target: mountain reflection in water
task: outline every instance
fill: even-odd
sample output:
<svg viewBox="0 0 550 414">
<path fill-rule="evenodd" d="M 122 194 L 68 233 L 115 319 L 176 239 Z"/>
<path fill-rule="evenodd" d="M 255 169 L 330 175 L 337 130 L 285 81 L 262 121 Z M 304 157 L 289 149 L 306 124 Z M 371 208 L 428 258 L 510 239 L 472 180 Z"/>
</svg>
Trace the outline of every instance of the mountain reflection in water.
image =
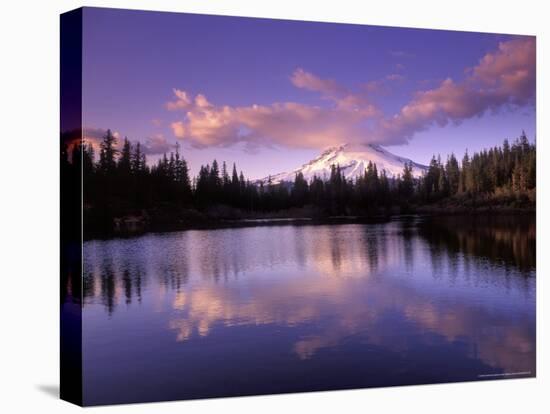
<svg viewBox="0 0 550 414">
<path fill-rule="evenodd" d="M 480 375 L 521 372 L 535 375 L 535 222 L 530 217 L 466 218 L 454 217 L 433 219 L 411 218 L 376 224 L 278 226 L 152 234 L 137 238 L 85 242 L 84 252 L 83 322 L 85 387 L 91 403 L 131 401 L 135 392 L 151 400 L 370 386 L 469 380 L 478 379 Z M 116 381 L 131 381 L 131 391 L 116 392 Z M 190 379 L 199 375 L 202 379 L 200 385 Z"/>
</svg>

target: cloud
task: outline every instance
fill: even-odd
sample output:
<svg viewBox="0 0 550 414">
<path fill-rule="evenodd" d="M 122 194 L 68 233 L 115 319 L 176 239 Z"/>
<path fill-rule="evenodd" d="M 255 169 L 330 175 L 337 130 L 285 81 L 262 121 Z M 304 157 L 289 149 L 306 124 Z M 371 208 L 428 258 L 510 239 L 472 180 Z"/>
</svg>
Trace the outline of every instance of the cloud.
<svg viewBox="0 0 550 414">
<path fill-rule="evenodd" d="M 366 93 L 354 93 L 348 89 L 340 85 L 335 81 L 331 79 L 323 79 L 315 75 L 300 68 L 295 70 L 290 79 L 294 86 L 314 92 L 320 93 L 322 98 L 333 102 L 337 108 L 363 112 L 363 115 L 368 118 L 380 115 L 379 111 L 371 102 Z"/>
<path fill-rule="evenodd" d="M 99 152 L 100 144 L 107 132 L 107 129 L 92 127 L 83 127 L 83 140 L 85 144 L 91 145 L 96 153 Z M 116 131 L 111 131 L 116 140 L 115 143 L 115 148 L 119 150 L 122 148 L 122 141 L 120 133 Z"/>
<path fill-rule="evenodd" d="M 166 103 L 166 109 L 173 111 L 180 110 L 189 108 L 191 105 L 191 100 L 185 91 L 174 88 L 173 92 L 176 98 L 175 100 Z"/>
<path fill-rule="evenodd" d="M 361 123 L 371 116 L 371 109 L 359 108 L 355 110 L 344 107 L 325 108 L 289 102 L 267 105 L 255 105 L 243 107 L 217 106 L 211 105 L 207 107 L 195 106 L 186 113 L 184 121 L 172 122 L 171 127 L 176 137 L 187 140 L 196 147 L 213 146 L 226 146 L 240 142 L 269 145 L 273 143 L 286 146 L 314 148 L 332 145 L 345 139 L 349 141 L 360 141 L 364 135 Z M 353 102 L 342 102 L 342 105 L 353 105 Z"/>
<path fill-rule="evenodd" d="M 161 134 L 157 134 L 151 137 L 147 137 L 141 147 L 143 152 L 148 155 L 155 155 L 167 153 L 171 151 L 175 148 L 175 145 L 168 142 L 166 138 Z"/>
<path fill-rule="evenodd" d="M 157 134 L 146 138 L 140 142 L 142 152 L 148 155 L 156 155 L 166 153 L 172 151 L 175 147 L 175 145 L 170 143 L 162 134 Z M 86 127 L 83 133 L 84 142 L 87 144 L 92 146 L 96 156 L 99 154 L 100 149 L 100 145 L 107 130 L 102 128 Z M 115 131 L 111 133 L 116 138 L 115 145 L 115 149 L 119 151 L 123 149 L 124 139 L 119 132 Z M 138 141 L 136 140 L 130 140 L 131 145 L 136 145 Z"/>
<path fill-rule="evenodd" d="M 369 102 L 365 94 L 354 94 L 332 80 L 322 79 L 302 69 L 297 69 L 291 77 L 291 82 L 299 88 L 319 93 L 324 100 L 331 101 L 329 106 L 315 106 L 292 102 L 279 102 L 268 105 L 256 105 L 236 107 L 213 105 L 204 95 L 199 94 L 193 98 L 187 93 L 178 89 L 174 89 L 176 100 L 167 103 L 166 107 L 184 109 L 184 119 L 170 123 L 175 137 L 187 140 L 196 147 L 217 146 L 228 146 L 242 141 L 250 146 L 277 144 L 292 147 L 316 148 L 349 141 L 360 142 L 365 134 L 364 122 L 381 115 L 378 109 Z M 185 103 L 178 104 L 183 96 Z"/>
<path fill-rule="evenodd" d="M 320 92 L 328 97 L 333 97 L 347 94 L 346 89 L 337 84 L 333 79 L 322 79 L 311 73 L 306 71 L 301 68 L 297 68 L 291 76 L 291 81 L 296 87 L 306 89 L 311 91 Z"/>
<path fill-rule="evenodd" d="M 185 138 L 185 131 L 186 131 L 184 123 L 182 121 L 179 121 L 171 123 L 171 127 L 175 137 L 180 138 Z"/>
<path fill-rule="evenodd" d="M 535 89 L 536 77 L 536 45 L 535 38 L 518 39 L 507 42 L 501 42 L 496 52 L 486 54 L 472 71 L 473 72 L 472 79 L 487 87 L 494 96 L 502 101 L 506 101 L 510 97 L 510 103 L 521 105 L 525 103 L 533 97 Z"/>
<path fill-rule="evenodd" d="M 390 85 L 394 82 L 399 82 L 403 81 L 407 78 L 403 75 L 395 73 L 392 73 L 387 75 L 380 79 L 370 81 L 362 85 L 363 89 L 370 95 L 378 94 L 377 95 L 389 93 L 391 88 Z"/>
<path fill-rule="evenodd" d="M 414 134 L 435 125 L 444 126 L 450 122 L 459 123 L 467 119 L 504 108 L 513 109 L 534 102 L 536 75 L 535 39 L 529 37 L 500 43 L 498 49 L 482 57 L 477 66 L 466 71 L 468 75 L 464 81 L 459 83 L 450 78 L 445 79 L 438 87 L 420 92 L 396 114 L 392 117 L 383 119 L 372 134 L 371 139 L 386 143 L 401 144 L 412 138 Z"/>
<path fill-rule="evenodd" d="M 400 74 L 393 73 L 386 76 L 385 79 L 389 81 L 401 81 L 405 79 L 405 76 Z"/>
<path fill-rule="evenodd" d="M 475 67 L 467 69 L 463 80 L 457 81 L 447 78 L 434 88 L 420 91 L 394 115 L 386 116 L 370 101 L 370 95 L 387 89 L 389 83 L 403 81 L 405 76 L 393 72 L 379 80 L 366 83 L 358 92 L 354 92 L 331 79 L 325 79 L 301 68 L 296 69 L 290 76 L 291 83 L 298 88 L 319 94 L 323 105 L 316 106 L 294 102 L 278 102 L 267 105 L 232 106 L 212 104 L 202 93 L 193 97 L 182 89 L 173 89 L 174 99 L 165 105 L 168 110 L 182 112 L 184 116 L 170 124 L 175 137 L 189 142 L 196 147 L 227 146 L 242 142 L 252 147 L 276 144 L 291 147 L 322 148 L 346 142 L 353 143 L 404 144 L 417 133 L 435 125 L 444 126 L 450 122 L 459 123 L 464 120 L 503 108 L 514 109 L 534 101 L 535 83 L 535 39 L 528 36 L 500 43 L 498 49 L 483 56 Z"/>
</svg>

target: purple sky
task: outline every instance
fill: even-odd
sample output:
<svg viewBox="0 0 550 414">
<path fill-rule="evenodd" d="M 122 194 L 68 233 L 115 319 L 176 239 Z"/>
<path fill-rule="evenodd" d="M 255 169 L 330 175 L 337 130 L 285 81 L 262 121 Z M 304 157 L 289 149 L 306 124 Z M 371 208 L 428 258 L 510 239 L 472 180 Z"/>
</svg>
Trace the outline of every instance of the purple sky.
<svg viewBox="0 0 550 414">
<path fill-rule="evenodd" d="M 346 142 L 357 144 L 373 142 L 386 146 L 390 151 L 426 164 L 433 154 L 463 153 L 466 148 L 473 151 L 501 143 L 504 138 L 514 139 L 524 130 L 533 141 L 535 133 L 535 44 L 534 37 L 244 18 L 87 8 L 84 13 L 83 116 L 88 135 L 92 140 L 109 127 L 120 135 L 146 144 L 150 160 L 154 160 L 159 152 L 168 151 L 178 142 L 193 172 L 214 158 L 237 164 L 251 179 L 291 169 L 313 158 L 324 148 Z"/>
</svg>

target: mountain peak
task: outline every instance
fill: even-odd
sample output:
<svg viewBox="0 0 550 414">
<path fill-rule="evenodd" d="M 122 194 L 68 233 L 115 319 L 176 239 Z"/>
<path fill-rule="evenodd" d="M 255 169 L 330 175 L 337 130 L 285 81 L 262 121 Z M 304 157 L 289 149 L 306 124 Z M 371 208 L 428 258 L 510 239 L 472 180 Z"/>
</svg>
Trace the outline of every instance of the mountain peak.
<svg viewBox="0 0 550 414">
<path fill-rule="evenodd" d="M 306 180 L 310 181 L 316 176 L 324 180 L 329 179 L 332 165 L 339 165 L 344 176 L 349 180 L 353 180 L 362 175 L 367 167 L 369 162 L 375 163 L 380 174 L 384 169 L 388 177 L 396 177 L 402 173 L 405 163 L 412 162 L 413 168 L 412 172 L 414 177 L 420 177 L 428 167 L 414 162 L 409 159 L 392 154 L 381 146 L 377 144 L 351 145 L 344 143 L 343 144 L 327 148 L 317 157 L 300 167 L 295 169 L 290 172 L 284 172 L 264 178 L 258 181 L 267 183 L 271 177 L 271 183 L 276 184 L 284 182 L 293 182 L 297 173 L 301 172 Z"/>
</svg>

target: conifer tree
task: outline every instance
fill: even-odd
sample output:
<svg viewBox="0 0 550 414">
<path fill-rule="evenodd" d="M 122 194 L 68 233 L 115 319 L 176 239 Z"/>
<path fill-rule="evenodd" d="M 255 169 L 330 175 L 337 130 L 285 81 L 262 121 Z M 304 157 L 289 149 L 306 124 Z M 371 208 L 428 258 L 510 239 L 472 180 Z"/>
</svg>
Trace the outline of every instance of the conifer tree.
<svg viewBox="0 0 550 414">
<path fill-rule="evenodd" d="M 116 164 L 116 158 L 117 151 L 115 147 L 116 145 L 116 138 L 112 133 L 110 129 L 108 129 L 105 134 L 100 145 L 100 155 L 99 168 L 102 173 L 107 174 L 111 173 L 115 170 Z"/>
</svg>

